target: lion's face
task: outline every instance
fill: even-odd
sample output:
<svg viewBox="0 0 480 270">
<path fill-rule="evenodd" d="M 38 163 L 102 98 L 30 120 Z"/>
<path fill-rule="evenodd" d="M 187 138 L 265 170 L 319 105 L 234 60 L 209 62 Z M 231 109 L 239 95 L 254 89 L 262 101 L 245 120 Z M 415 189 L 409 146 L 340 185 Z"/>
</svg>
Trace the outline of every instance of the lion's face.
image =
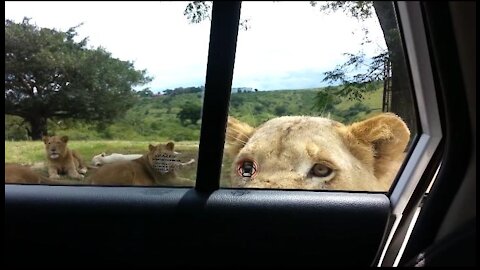
<svg viewBox="0 0 480 270">
<path fill-rule="evenodd" d="M 177 157 L 176 159 L 177 154 L 174 150 L 174 142 L 170 142 L 166 144 L 159 144 L 155 146 L 149 144 L 149 151 L 147 155 L 148 161 L 151 166 L 152 166 L 153 170 L 161 174 L 165 174 L 174 171 L 175 162 L 178 162 Z"/>
<path fill-rule="evenodd" d="M 44 136 L 43 139 L 45 146 L 45 148 L 48 158 L 54 160 L 59 158 L 65 156 L 67 148 L 68 136 Z"/>
<path fill-rule="evenodd" d="M 401 157 L 409 138 L 409 130 L 401 119 L 391 114 L 382 114 L 381 116 L 347 126 L 332 120 L 320 117 L 288 116 L 272 119 L 255 129 L 235 119 L 230 117 L 227 130 L 227 146 L 233 156 L 232 177 L 234 186 L 256 188 L 311 189 L 352 190 L 361 190 L 384 191 L 388 189 L 393 179 L 384 180 L 383 176 L 395 157 Z"/>
<path fill-rule="evenodd" d="M 102 164 L 102 160 L 106 155 L 106 153 L 104 152 L 100 154 L 93 157 L 92 160 L 92 165 L 96 166 L 97 167 L 102 165 L 103 163 Z"/>
</svg>

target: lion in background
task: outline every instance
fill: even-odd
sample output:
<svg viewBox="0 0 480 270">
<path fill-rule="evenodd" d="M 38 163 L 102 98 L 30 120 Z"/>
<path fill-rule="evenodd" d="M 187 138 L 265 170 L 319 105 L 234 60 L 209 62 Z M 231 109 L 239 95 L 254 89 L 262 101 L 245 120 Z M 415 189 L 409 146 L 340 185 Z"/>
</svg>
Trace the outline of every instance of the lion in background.
<svg viewBox="0 0 480 270">
<path fill-rule="evenodd" d="M 6 163 L 5 166 L 5 183 L 11 183 L 28 184 L 32 183 L 33 184 L 39 184 L 43 183 L 46 178 L 41 175 L 37 172 L 34 171 L 28 166 L 18 164 Z"/>
<path fill-rule="evenodd" d="M 143 155 L 139 154 L 127 154 L 113 153 L 109 155 L 107 155 L 104 151 L 102 154 L 96 155 L 92 158 L 92 165 L 98 167 L 108 163 L 118 162 L 119 161 L 132 160 L 140 158 Z"/>
<path fill-rule="evenodd" d="M 79 179 L 84 179 L 83 173 L 84 175 L 87 171 L 87 168 L 84 163 L 80 155 L 75 151 L 70 149 L 67 145 L 69 139 L 68 136 L 44 136 L 43 138 L 48 164 L 47 163 L 49 178 L 52 179 L 56 179 L 60 178 L 59 174 L 67 174 L 69 177 Z"/>
<path fill-rule="evenodd" d="M 13 163 L 5 163 L 5 183 L 16 184 L 42 184 L 65 185 L 69 185 L 78 183 L 79 182 L 74 180 L 52 179 L 48 178 L 44 176 L 39 172 L 35 170 L 33 170 L 30 166 L 26 165 L 19 164 Z"/>
<path fill-rule="evenodd" d="M 180 162 L 176 157 L 178 153 L 174 151 L 174 143 L 170 142 L 166 144 L 149 145 L 149 151 L 141 157 L 134 160 L 124 161 L 119 161 L 112 163 L 105 164 L 97 169 L 95 173 L 90 176 L 87 181 L 94 185 L 134 185 L 149 186 L 154 185 L 177 186 L 193 186 L 194 182 L 189 179 L 178 177 L 175 171 L 176 167 L 187 165 L 193 163 L 193 159 L 186 163 Z"/>
<path fill-rule="evenodd" d="M 388 191 L 404 158 L 404 152 L 410 137 L 410 132 L 404 121 L 399 117 L 391 113 L 383 113 L 368 119 L 348 125 L 323 117 L 295 116 L 285 116 L 272 119 L 255 128 L 229 116 L 226 137 L 226 153 L 234 159 L 231 174 L 233 187 L 262 188 L 305 189 L 373 191 Z"/>
</svg>

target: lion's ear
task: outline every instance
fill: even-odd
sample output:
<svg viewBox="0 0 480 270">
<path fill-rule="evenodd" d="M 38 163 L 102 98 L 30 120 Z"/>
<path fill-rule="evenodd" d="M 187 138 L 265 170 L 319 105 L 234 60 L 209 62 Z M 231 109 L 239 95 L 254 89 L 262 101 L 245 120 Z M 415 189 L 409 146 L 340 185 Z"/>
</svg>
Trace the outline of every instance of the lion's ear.
<svg viewBox="0 0 480 270">
<path fill-rule="evenodd" d="M 350 138 L 350 142 L 355 141 L 357 143 L 350 143 L 352 151 L 359 158 L 374 166 L 375 176 L 380 177 L 391 168 L 390 164 L 397 161 L 401 157 L 402 157 L 410 138 L 410 132 L 404 121 L 399 117 L 392 113 L 383 113 L 360 122 L 354 123 L 347 127 L 348 133 L 356 139 Z"/>
<path fill-rule="evenodd" d="M 166 145 L 166 149 L 170 151 L 173 151 L 174 147 L 174 143 L 172 142 L 168 142 Z"/>
<path fill-rule="evenodd" d="M 149 151 L 154 151 L 155 150 L 155 146 L 154 146 L 151 144 L 149 144 Z"/>
<path fill-rule="evenodd" d="M 61 138 L 61 142 L 62 141 L 65 143 L 67 143 L 69 139 L 68 136 L 62 136 Z"/>
<path fill-rule="evenodd" d="M 49 139 L 49 136 L 43 136 L 42 139 L 45 144 L 47 144 Z"/>
<path fill-rule="evenodd" d="M 244 147 L 252 135 L 254 133 L 255 129 L 249 125 L 238 120 L 231 116 L 229 116 L 228 119 L 226 133 L 226 143 L 228 144 L 228 148 L 226 150 L 229 155 L 233 157 Z"/>
<path fill-rule="evenodd" d="M 101 152 L 101 157 L 105 157 L 106 155 L 106 153 L 104 151 L 102 154 Z"/>
</svg>

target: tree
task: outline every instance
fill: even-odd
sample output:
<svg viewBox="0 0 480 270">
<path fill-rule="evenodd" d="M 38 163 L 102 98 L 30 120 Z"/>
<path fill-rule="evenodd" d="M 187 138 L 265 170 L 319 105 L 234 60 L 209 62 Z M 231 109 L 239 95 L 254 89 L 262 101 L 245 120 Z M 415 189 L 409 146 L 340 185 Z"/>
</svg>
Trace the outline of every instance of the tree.
<svg viewBox="0 0 480 270">
<path fill-rule="evenodd" d="M 335 82 L 341 82 L 342 86 L 337 94 L 358 100 L 362 100 L 364 91 L 372 90 L 370 82 L 387 79 L 391 82 L 385 81 L 384 91 L 391 91 L 391 100 L 385 101 L 390 103 L 389 108 L 384 110 L 394 112 L 403 118 L 410 129 L 412 136 L 416 133 L 414 104 L 405 56 L 402 46 L 400 34 L 393 5 L 391 2 L 373 1 L 328 1 L 324 2 L 310 1 L 312 6 L 319 6 L 321 11 L 327 12 L 341 10 L 345 13 L 359 20 L 364 20 L 376 13 L 387 45 L 387 51 L 381 53 L 369 59 L 362 52 L 352 53 L 346 53 L 348 59 L 345 63 L 338 66 L 333 70 L 325 73 L 324 81 Z M 357 70 L 362 66 L 366 67 L 366 71 L 361 71 L 352 77 L 346 75 L 353 70 Z M 369 43 L 368 36 L 368 31 L 364 29 L 365 36 L 364 43 Z"/>
<path fill-rule="evenodd" d="M 335 105 L 339 104 L 341 102 L 340 98 L 336 95 L 334 94 L 335 90 L 333 87 L 326 87 L 326 88 L 319 91 L 316 95 L 314 100 L 314 104 L 312 109 L 316 109 L 320 111 L 321 115 L 323 115 L 329 113 L 333 113 L 337 110 L 335 110 Z"/>
<path fill-rule="evenodd" d="M 201 117 L 201 106 L 197 104 L 191 102 L 187 102 L 183 107 L 179 113 L 178 112 L 177 116 L 180 120 L 182 124 L 182 125 L 186 125 L 186 121 L 189 120 L 191 124 L 196 124 L 197 122 Z"/>
<path fill-rule="evenodd" d="M 187 5 L 184 11 L 184 14 L 187 18 L 190 23 L 199 23 L 205 20 L 211 20 L 211 12 L 213 1 L 190 1 Z M 239 29 L 246 30 L 250 29 L 249 20 L 245 19 L 239 22 Z"/>
<path fill-rule="evenodd" d="M 275 115 L 280 116 L 286 115 L 287 111 L 288 111 L 285 105 L 279 105 L 275 107 L 274 112 L 275 110 Z"/>
<path fill-rule="evenodd" d="M 78 42 L 74 41 L 77 26 L 71 28 L 65 32 L 53 29 L 41 28 L 31 23 L 26 17 L 21 23 L 16 23 L 10 20 L 5 20 L 5 114 L 20 116 L 29 124 L 28 135 L 34 140 L 41 139 L 42 135 L 48 135 L 47 118 L 62 118 L 79 119 L 101 123 L 110 123 L 123 114 L 134 104 L 136 95 L 132 87 L 149 82 L 151 78 L 146 76 L 146 70 L 135 70 L 132 62 L 115 59 L 104 48 L 88 49 L 86 38 Z"/>
<path fill-rule="evenodd" d="M 137 95 L 140 97 L 153 97 L 154 95 L 154 94 L 151 90 L 147 88 L 148 89 L 144 89 L 137 92 Z"/>
</svg>

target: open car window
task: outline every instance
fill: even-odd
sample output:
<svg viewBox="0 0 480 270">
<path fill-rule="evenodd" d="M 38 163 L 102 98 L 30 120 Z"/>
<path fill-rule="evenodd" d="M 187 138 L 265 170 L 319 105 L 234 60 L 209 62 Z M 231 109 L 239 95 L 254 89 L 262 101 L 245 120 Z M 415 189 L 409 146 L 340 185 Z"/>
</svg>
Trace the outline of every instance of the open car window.
<svg viewBox="0 0 480 270">
<path fill-rule="evenodd" d="M 93 3 L 49 3 L 58 10 L 76 8 L 75 16 L 52 18 L 41 15 L 46 5 L 13 3 L 7 5 L 6 38 L 6 161 L 9 175 L 6 182 L 85 185 L 194 186 L 199 165 L 198 154 L 203 115 L 204 132 L 208 132 L 211 106 L 203 109 L 207 56 L 215 62 L 215 52 L 208 53 L 212 2 L 103 3 L 91 14 Z M 242 6 L 239 27 L 235 31 L 233 80 L 226 81 L 228 114 L 226 133 L 211 143 L 225 144 L 221 167 L 220 186 L 226 188 L 299 189 L 388 192 L 418 132 L 416 106 L 404 43 L 392 3 L 356 3 L 340 6 L 317 2 L 245 2 Z M 152 15 L 144 14 L 132 22 L 124 21 L 126 13 L 142 14 L 139 10 L 148 10 Z M 35 176 L 33 182 L 17 176 L 19 170 Z M 100 11 L 114 6 L 119 12 L 106 14 Z"/>
<path fill-rule="evenodd" d="M 385 192 L 389 190 L 418 132 L 416 108 L 408 62 L 393 4 L 380 2 L 336 4 L 317 2 L 247 2 L 242 5 L 241 22 L 248 22 L 245 31 L 239 31 L 231 96 L 221 183 L 222 187 L 252 188 L 366 191 L 376 191 Z M 357 14 L 351 10 L 363 10 Z"/>
<path fill-rule="evenodd" d="M 8 166 L 7 182 L 19 183 L 88 185 L 195 186 L 202 107 L 209 40 L 209 23 L 191 23 L 195 10 L 185 14 L 190 9 L 201 8 L 185 2 L 61 2 L 7 2 L 5 28 L 6 33 L 5 126 L 5 162 Z M 111 163 L 137 160 L 129 172 Z M 138 174 L 143 170 L 148 170 L 134 179 L 116 174 Z M 204 9 L 201 14 L 206 18 L 211 17 L 211 9 Z M 31 174 L 34 179 L 24 179 L 19 173 Z M 49 9 L 64 15 L 49 16 Z M 98 176 L 92 177 L 104 165 Z"/>
</svg>

